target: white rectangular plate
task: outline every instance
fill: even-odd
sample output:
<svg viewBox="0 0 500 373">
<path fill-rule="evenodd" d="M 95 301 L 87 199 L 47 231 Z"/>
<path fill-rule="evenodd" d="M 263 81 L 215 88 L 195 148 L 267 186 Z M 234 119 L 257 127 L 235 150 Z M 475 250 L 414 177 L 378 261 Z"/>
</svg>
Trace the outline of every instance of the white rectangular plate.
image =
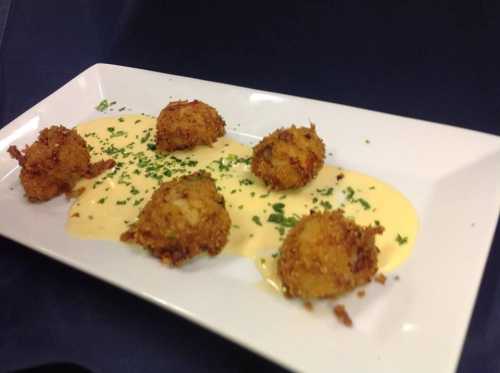
<svg viewBox="0 0 500 373">
<path fill-rule="evenodd" d="M 500 205 L 500 138 L 482 133 L 323 102 L 119 66 L 98 64 L 90 68 L 6 126 L 0 132 L 0 201 L 4 214 L 0 214 L 0 233 L 33 249 L 129 291 L 218 333 L 289 368 L 308 371 L 373 372 L 450 372 L 455 369 L 493 235 Z M 232 130 L 238 124 L 236 133 L 262 136 L 281 126 L 314 122 L 338 165 L 375 176 L 393 185 L 406 195 L 416 208 L 421 225 L 414 250 L 410 258 L 396 271 L 402 280 L 388 283 L 385 287 L 372 285 L 363 301 L 347 295 L 343 301 L 355 322 L 354 329 L 343 327 L 327 312 L 306 312 L 302 306 L 261 290 L 256 285 L 259 276 L 254 264 L 245 259 L 223 256 L 213 260 L 199 261 L 182 269 L 170 270 L 154 259 L 126 249 L 118 243 L 78 240 L 67 235 L 64 228 L 69 205 L 64 196 L 43 204 L 30 204 L 25 201 L 18 179 L 18 167 L 5 151 L 10 144 L 22 145 L 33 142 L 40 129 L 53 124 L 70 126 L 99 115 L 94 108 L 104 98 L 118 101 L 119 105 L 133 108 L 134 112 L 156 114 L 172 99 L 199 99 L 217 108 Z"/>
</svg>

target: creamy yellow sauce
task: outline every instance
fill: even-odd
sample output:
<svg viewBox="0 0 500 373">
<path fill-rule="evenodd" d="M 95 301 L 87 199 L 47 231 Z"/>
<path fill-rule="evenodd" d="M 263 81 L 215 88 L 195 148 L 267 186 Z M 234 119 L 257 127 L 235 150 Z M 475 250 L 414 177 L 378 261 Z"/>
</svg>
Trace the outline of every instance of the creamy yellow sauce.
<svg viewBox="0 0 500 373">
<path fill-rule="evenodd" d="M 312 208 L 318 211 L 341 208 L 360 225 L 379 224 L 385 227 L 384 233 L 378 236 L 376 241 L 379 248 L 379 269 L 383 272 L 391 272 L 408 257 L 414 244 L 418 228 L 418 219 L 414 208 L 402 194 L 382 181 L 354 171 L 342 170 L 333 166 L 325 165 L 318 175 L 310 184 L 298 190 L 283 192 L 270 192 L 263 183 L 251 173 L 250 166 L 251 148 L 226 137 L 220 139 L 212 146 L 199 146 L 192 150 L 160 155 L 154 151 L 155 118 L 139 115 L 128 115 L 121 117 L 111 117 L 99 119 L 78 125 L 77 130 L 87 142 L 93 161 L 114 158 L 117 163 L 116 167 L 94 179 L 80 181 L 76 188 L 86 188 L 76 200 L 70 210 L 67 229 L 74 236 L 85 239 L 118 240 L 120 236 L 137 218 L 140 211 L 160 183 L 202 169 L 210 171 L 220 192 L 224 195 L 232 223 L 229 239 L 223 253 L 243 256 L 256 261 L 263 276 L 273 288 L 281 289 L 276 273 L 276 254 L 284 237 L 290 228 L 268 221 L 270 216 L 282 210 L 285 217 L 293 219 L 309 213 Z M 341 173 L 343 178 L 336 180 Z"/>
</svg>

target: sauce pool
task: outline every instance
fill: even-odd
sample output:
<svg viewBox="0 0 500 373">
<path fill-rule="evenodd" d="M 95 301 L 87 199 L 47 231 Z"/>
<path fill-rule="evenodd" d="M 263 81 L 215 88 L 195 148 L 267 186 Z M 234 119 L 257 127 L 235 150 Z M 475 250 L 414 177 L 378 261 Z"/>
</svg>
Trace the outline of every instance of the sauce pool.
<svg viewBox="0 0 500 373">
<path fill-rule="evenodd" d="M 67 230 L 70 234 L 82 239 L 117 240 L 137 218 L 139 213 L 154 191 L 162 182 L 203 169 L 211 173 L 219 190 L 223 194 L 232 223 L 228 242 L 222 253 L 242 256 L 255 261 L 264 278 L 271 287 L 279 291 L 281 287 L 276 271 L 277 254 L 282 241 L 290 227 L 277 222 L 276 215 L 282 215 L 289 220 L 297 220 L 312 210 L 321 211 L 341 208 L 360 225 L 383 225 L 386 231 L 375 239 L 380 251 L 378 259 L 379 270 L 386 273 L 394 270 L 410 255 L 418 229 L 418 218 L 412 205 L 400 192 L 382 181 L 355 171 L 343 170 L 326 164 L 314 180 L 306 186 L 297 190 L 283 192 L 269 191 L 261 180 L 255 177 L 250 170 L 252 148 L 224 136 L 211 146 L 199 146 L 191 150 L 162 154 L 155 152 L 154 137 L 156 119 L 141 115 L 128 115 L 120 117 L 107 117 L 80 124 L 75 128 L 86 141 L 93 161 L 112 158 L 117 162 L 115 168 L 91 180 L 81 180 L 74 189 L 85 188 L 84 192 L 77 198 L 70 209 Z"/>
</svg>

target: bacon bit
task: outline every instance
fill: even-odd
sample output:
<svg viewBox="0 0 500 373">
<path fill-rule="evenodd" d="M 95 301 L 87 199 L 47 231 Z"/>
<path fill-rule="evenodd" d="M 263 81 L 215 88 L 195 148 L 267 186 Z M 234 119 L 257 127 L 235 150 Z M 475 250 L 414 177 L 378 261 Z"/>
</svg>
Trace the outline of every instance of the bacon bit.
<svg viewBox="0 0 500 373">
<path fill-rule="evenodd" d="M 65 194 L 68 199 L 75 198 L 80 197 L 78 196 L 82 195 L 85 190 L 85 188 L 83 187 L 80 188 L 71 190 L 71 191 L 65 193 Z"/>
<path fill-rule="evenodd" d="M 351 319 L 349 315 L 346 310 L 344 305 L 339 304 L 334 307 L 333 311 L 338 320 L 344 325 L 348 327 L 352 327 L 353 324 Z"/>
<path fill-rule="evenodd" d="M 306 310 L 311 311 L 312 311 L 314 307 L 312 303 L 309 301 L 305 301 L 303 304 L 306 309 Z"/>
<path fill-rule="evenodd" d="M 340 173 L 336 176 L 336 180 L 338 181 L 342 180 L 345 176 L 344 173 Z"/>
<path fill-rule="evenodd" d="M 80 217 L 80 214 L 77 212 L 76 212 L 72 214 L 71 217 Z"/>
<path fill-rule="evenodd" d="M 363 298 L 366 294 L 365 290 L 360 290 L 357 292 L 357 296 L 360 298 Z"/>
<path fill-rule="evenodd" d="M 375 275 L 374 281 L 382 285 L 385 285 L 387 279 L 385 275 L 381 273 L 379 273 L 376 277 Z"/>
</svg>

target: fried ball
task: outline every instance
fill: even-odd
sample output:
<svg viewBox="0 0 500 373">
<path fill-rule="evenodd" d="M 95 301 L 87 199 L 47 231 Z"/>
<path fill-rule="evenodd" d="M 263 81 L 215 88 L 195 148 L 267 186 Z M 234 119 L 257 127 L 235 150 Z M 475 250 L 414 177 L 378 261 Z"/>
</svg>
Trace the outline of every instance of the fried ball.
<svg viewBox="0 0 500 373">
<path fill-rule="evenodd" d="M 26 147 L 22 153 L 16 146 L 10 146 L 8 151 L 11 156 L 18 161 L 21 167 L 20 179 L 29 202 L 37 202 L 46 201 L 63 193 L 70 193 L 78 180 L 83 177 L 91 178 L 103 171 L 114 166 L 114 161 L 110 160 L 98 162 L 94 164 L 90 164 L 90 157 L 85 141 L 75 130 L 71 130 L 61 126 L 52 126 L 42 130 L 37 140 L 31 145 Z"/>
<path fill-rule="evenodd" d="M 122 241 L 131 241 L 143 246 L 164 262 L 170 265 L 177 266 L 204 251 L 213 256 L 217 255 L 222 249 L 227 241 L 231 223 L 229 215 L 226 210 L 223 196 L 217 192 L 215 184 L 209 173 L 201 171 L 162 184 L 153 194 L 151 199 L 145 206 L 139 216 L 137 223 L 121 236 Z"/>
<path fill-rule="evenodd" d="M 358 225 L 351 219 L 344 217 L 342 209 L 331 212 L 313 213 L 304 217 L 290 231 L 286 237 L 280 250 L 280 257 L 278 261 L 278 272 L 288 296 L 306 299 L 334 297 L 351 290 L 370 281 L 377 271 L 377 256 L 379 251 L 375 244 L 375 236 L 383 232 L 383 227 L 362 227 Z"/>
<path fill-rule="evenodd" d="M 192 101 L 180 101 L 170 102 L 161 112 L 157 120 L 157 125 L 156 146 L 158 150 L 166 151 L 170 151 L 193 148 L 197 145 L 210 145 L 225 133 L 225 122 L 214 108 L 198 100 Z"/>
<path fill-rule="evenodd" d="M 325 147 L 322 141 L 317 135 L 314 124 L 310 124 L 310 128 L 302 127 L 297 128 L 294 124 L 291 128 L 277 130 L 265 137 L 253 148 L 252 171 L 255 175 L 261 178 L 271 189 L 278 190 L 282 190 L 301 187 L 305 185 L 315 177 L 324 164 L 325 152 Z"/>
</svg>

